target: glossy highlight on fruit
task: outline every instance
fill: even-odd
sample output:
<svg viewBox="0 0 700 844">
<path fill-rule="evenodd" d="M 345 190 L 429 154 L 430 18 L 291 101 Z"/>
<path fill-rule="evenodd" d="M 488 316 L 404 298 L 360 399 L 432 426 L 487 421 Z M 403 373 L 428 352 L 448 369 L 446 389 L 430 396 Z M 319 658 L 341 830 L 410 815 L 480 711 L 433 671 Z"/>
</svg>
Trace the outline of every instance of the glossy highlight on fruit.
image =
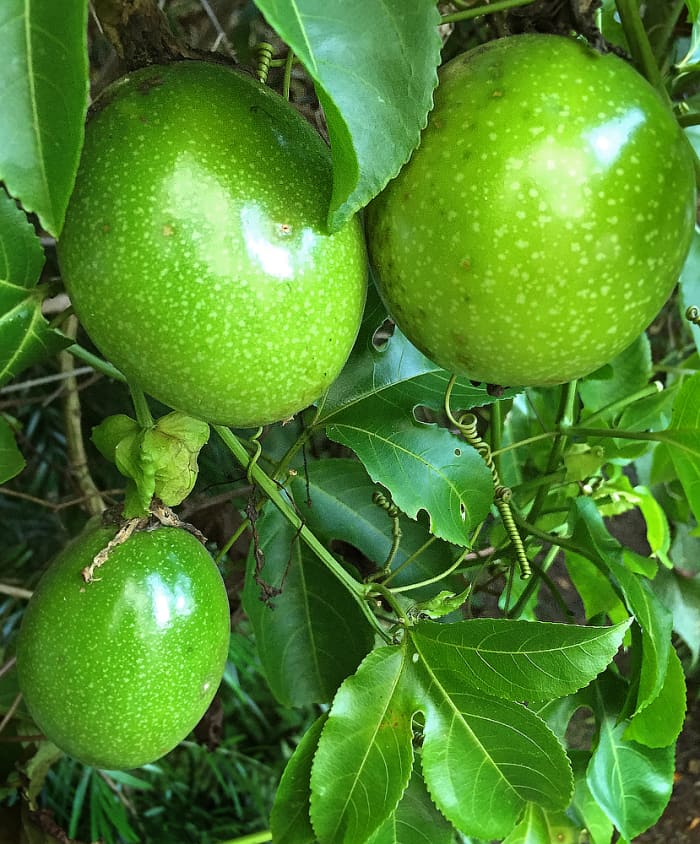
<svg viewBox="0 0 700 844">
<path fill-rule="evenodd" d="M 40 730 L 62 750 L 86 764 L 109 769 L 127 769 L 149 763 L 167 753 L 191 731 L 207 709 L 219 685 L 228 652 L 230 625 L 228 601 L 222 578 L 209 553 L 197 539 L 181 529 L 166 527 L 135 533 L 112 550 L 92 582 L 86 583 L 80 573 L 115 535 L 115 528 L 93 528 L 68 545 L 45 572 L 27 607 L 18 638 L 17 661 L 19 685 L 30 713 Z"/>
<path fill-rule="evenodd" d="M 102 353 L 134 383 L 169 406 L 206 421 L 248 428 L 287 418 L 316 400 L 336 378 L 348 355 L 358 331 L 366 290 L 367 264 L 363 233 L 357 218 L 331 235 L 325 223 L 332 189 L 330 151 L 317 133 L 286 101 L 256 81 L 221 64 L 187 61 L 141 69 L 119 80 L 100 97 L 89 120 L 79 172 L 57 249 L 65 285 L 84 328 Z"/>
<path fill-rule="evenodd" d="M 630 65 L 614 55 L 601 55 L 578 40 L 552 35 L 520 35 L 494 41 L 450 61 L 443 69 L 428 125 L 411 160 L 369 208 L 367 219 L 368 246 L 382 296 L 392 316 L 409 339 L 440 366 L 478 380 L 501 385 L 545 385 L 568 381 L 596 370 L 628 346 L 652 321 L 673 289 L 690 245 L 695 217 L 695 179 L 690 149 L 671 112 L 652 88 Z"/>
</svg>

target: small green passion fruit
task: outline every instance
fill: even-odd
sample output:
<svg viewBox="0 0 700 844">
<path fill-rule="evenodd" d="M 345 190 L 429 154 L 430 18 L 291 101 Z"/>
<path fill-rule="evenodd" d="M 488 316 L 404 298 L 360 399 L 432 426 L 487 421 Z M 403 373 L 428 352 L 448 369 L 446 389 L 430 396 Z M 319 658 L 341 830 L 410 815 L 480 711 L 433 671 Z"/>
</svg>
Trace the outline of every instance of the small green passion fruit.
<svg viewBox="0 0 700 844">
<path fill-rule="evenodd" d="M 134 383 L 169 406 L 206 421 L 248 428 L 287 418 L 316 400 L 340 373 L 358 332 L 366 291 L 367 263 L 363 232 L 357 217 L 333 234 L 325 225 L 332 189 L 332 168 L 329 149 L 314 129 L 285 100 L 256 81 L 220 64 L 187 61 L 141 69 L 119 80 L 99 97 L 88 125 L 77 179 L 57 249 L 63 279 L 81 323 L 100 351 Z"/>
<path fill-rule="evenodd" d="M 230 624 L 228 600 L 222 578 L 209 553 L 195 537 L 181 529 L 168 527 L 135 533 L 112 549 L 92 582 L 85 582 L 82 572 L 115 536 L 115 528 L 98 527 L 81 535 L 60 553 L 44 574 L 26 608 L 17 643 L 18 682 L 28 709 L 40 730 L 63 751 L 86 764 L 108 769 L 128 769 L 148 763 L 167 753 L 191 731 L 208 707 L 220 683 L 228 651 Z"/>
<path fill-rule="evenodd" d="M 689 248 L 695 219 L 695 178 L 691 150 L 671 111 L 651 86 L 628 64 L 614 55 L 601 55 L 578 40 L 554 35 L 523 35 L 496 40 L 453 59 L 443 67 L 428 125 L 411 160 L 367 210 L 368 247 L 382 297 L 400 328 L 417 347 L 447 370 L 499 385 L 544 385 L 564 382 L 593 372 L 628 346 L 652 321 L 672 291 Z"/>
</svg>

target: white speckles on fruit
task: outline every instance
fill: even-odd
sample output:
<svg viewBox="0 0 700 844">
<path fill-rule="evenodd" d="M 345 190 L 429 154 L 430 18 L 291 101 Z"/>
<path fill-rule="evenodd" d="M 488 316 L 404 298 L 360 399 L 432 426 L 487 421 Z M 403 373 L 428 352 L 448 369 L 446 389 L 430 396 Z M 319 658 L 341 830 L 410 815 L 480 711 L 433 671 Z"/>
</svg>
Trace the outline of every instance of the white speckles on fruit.
<svg viewBox="0 0 700 844">
<path fill-rule="evenodd" d="M 684 137 L 660 98 L 632 68 L 614 56 L 600 56 L 575 40 L 554 36 L 528 35 L 499 40 L 450 62 L 443 68 L 431 118 L 411 161 L 367 210 L 368 243 L 382 295 L 404 333 L 443 367 L 487 382 L 514 385 L 558 383 L 592 372 L 628 345 L 656 314 L 675 283 L 690 242 L 695 214 L 693 163 Z M 452 152 L 451 168 L 435 162 L 445 148 Z M 454 272 L 467 255 L 470 271 Z M 491 97 L 495 84 L 502 96 Z"/>
<path fill-rule="evenodd" d="M 157 70 L 161 81 L 144 100 L 139 88 L 155 69 L 140 70 L 116 85 L 110 99 L 88 124 L 83 158 L 58 249 L 63 276 L 76 309 L 88 333 L 105 356 L 146 391 L 172 407 L 212 421 L 246 428 L 288 417 L 312 402 L 330 385 L 347 358 L 359 326 L 366 288 L 366 258 L 361 228 L 357 218 L 331 236 L 324 225 L 332 184 L 329 150 L 316 133 L 284 100 L 251 80 L 217 64 L 180 62 Z M 148 119 L 133 133 L 134 109 Z M 109 225 L 109 233 L 95 228 L 94 219 Z"/>
<path fill-rule="evenodd" d="M 208 552 L 193 536 L 173 527 L 133 534 L 126 542 L 114 548 L 96 580 L 86 586 L 80 572 L 113 537 L 116 529 L 98 528 L 78 538 L 57 557 L 39 584 L 27 608 L 18 640 L 17 657 L 19 684 L 32 717 L 43 732 L 64 751 L 90 765 L 107 768 L 131 768 L 155 760 L 187 735 L 204 713 L 218 686 L 227 656 L 230 624 L 227 598 L 222 579 Z"/>
</svg>

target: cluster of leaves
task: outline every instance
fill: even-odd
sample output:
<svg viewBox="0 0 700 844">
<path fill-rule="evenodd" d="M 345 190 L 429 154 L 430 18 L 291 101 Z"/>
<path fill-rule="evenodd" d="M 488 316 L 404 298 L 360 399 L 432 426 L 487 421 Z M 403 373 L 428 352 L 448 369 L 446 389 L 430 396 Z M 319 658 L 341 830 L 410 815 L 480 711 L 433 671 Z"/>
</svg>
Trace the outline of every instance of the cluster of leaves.
<svg viewBox="0 0 700 844">
<path fill-rule="evenodd" d="M 311 711 L 319 715 L 302 739 L 282 775 L 270 819 L 272 839 L 297 844 L 452 842 L 458 834 L 517 843 L 575 839 L 584 828 L 593 844 L 632 839 L 660 817 L 672 789 L 674 748 L 686 708 L 684 672 L 698 670 L 700 598 L 697 585 L 700 507 L 700 328 L 684 326 L 679 313 L 700 301 L 700 242 L 697 238 L 667 320 L 674 334 L 640 339 L 609 365 L 575 385 L 491 394 L 481 385 L 451 378 L 386 325 L 386 312 L 370 294 L 361 333 L 344 371 L 326 395 L 294 424 L 248 439 L 222 427 L 202 450 L 195 494 L 225 486 L 250 536 L 243 601 L 274 706 L 262 691 L 244 692 L 234 673 L 255 659 L 236 636 L 223 689 L 225 737 L 213 753 L 189 742 L 162 762 L 133 774 L 100 774 L 63 759 L 45 741 L 10 742 L 5 798 L 18 813 L 20 790 L 27 805 L 51 808 L 70 835 L 116 840 L 213 840 L 250 830 L 267 811 L 281 765 L 240 750 L 239 722 L 266 747 L 273 743 L 261 699 L 275 712 L 275 746 L 285 746 Z M 13 95 L 10 124 L 0 123 L 0 303 L 0 383 L 8 382 L 64 348 L 108 371 L 42 317 L 41 246 L 26 212 L 34 213 L 45 232 L 58 237 L 76 167 L 87 100 L 87 4 L 74 4 L 69 14 L 57 4 L 10 1 L 0 11 L 0 28 L 16 61 L 5 65 L 0 81 Z M 427 115 L 440 59 L 439 13 L 433 0 L 377 3 L 328 4 L 327 0 L 258 0 L 257 8 L 305 67 L 324 109 L 334 157 L 335 182 L 328 225 L 338 226 L 378 192 L 411 154 Z M 127 502 L 137 510 L 157 490 L 181 501 L 191 490 L 205 429 L 178 437 L 179 417 L 166 415 L 148 431 L 123 414 L 100 426 L 94 442 L 128 477 Z M 676 20 L 652 7 L 653 48 L 684 123 L 691 124 L 699 69 L 697 23 L 686 43 L 671 36 Z M 447 392 L 451 409 L 473 409 L 503 483 L 513 490 L 513 525 L 495 510 L 493 475 L 477 449 L 479 435 L 461 436 L 444 410 Z M 0 482 L 23 482 L 24 450 L 32 413 L 0 416 Z M 630 5 L 605 2 L 602 17 L 607 39 L 645 56 Z M 0 706 L 6 738 L 31 733 L 7 661 Z M 26 571 L 35 539 L 19 520 L 2 558 L 11 580 Z M 646 552 L 612 536 L 616 516 L 640 513 L 646 532 Z M 513 528 L 521 531 L 534 576 L 518 581 Z M 21 613 L 16 597 L 2 605 L 3 637 L 10 643 Z M 589 740 L 576 746 L 572 727 L 582 712 L 591 718 Z M 551 571 L 560 565 L 576 596 L 566 604 Z M 543 623 L 542 604 L 553 606 L 567 623 Z M 206 818 L 196 812 L 197 794 L 207 795 Z M 47 497 L 52 486 L 38 483 L 30 495 Z M 78 524 L 52 517 L 68 535 Z M 468 41 L 474 31 L 458 29 L 452 37 Z M 367 36 L 369 17 L 381 41 Z M 700 11 L 688 2 L 691 22 Z"/>
</svg>

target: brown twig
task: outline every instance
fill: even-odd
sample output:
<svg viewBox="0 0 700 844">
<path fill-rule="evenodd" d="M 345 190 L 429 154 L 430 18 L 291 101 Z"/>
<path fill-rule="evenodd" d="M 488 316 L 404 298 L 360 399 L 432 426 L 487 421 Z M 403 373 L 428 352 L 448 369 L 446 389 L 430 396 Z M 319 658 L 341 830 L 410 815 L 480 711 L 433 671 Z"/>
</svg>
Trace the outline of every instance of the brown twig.
<svg viewBox="0 0 700 844">
<path fill-rule="evenodd" d="M 90 474 L 82 433 L 82 420 L 77 378 L 75 374 L 75 360 L 70 353 L 63 351 L 58 358 L 61 372 L 66 374 L 64 398 L 64 421 L 69 462 L 73 476 L 85 499 L 85 506 L 90 515 L 98 515 L 104 511 L 105 505 L 100 493 Z M 70 316 L 66 322 L 64 332 L 75 340 L 78 322 L 76 316 Z"/>
</svg>

